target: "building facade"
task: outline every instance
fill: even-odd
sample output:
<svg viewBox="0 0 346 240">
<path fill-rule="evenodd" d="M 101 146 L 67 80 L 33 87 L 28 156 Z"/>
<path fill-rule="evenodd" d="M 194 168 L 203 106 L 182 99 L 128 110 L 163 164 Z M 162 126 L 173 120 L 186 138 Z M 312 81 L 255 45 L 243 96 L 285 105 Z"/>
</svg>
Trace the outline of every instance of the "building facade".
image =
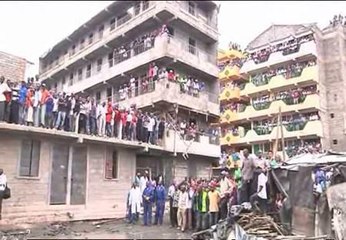
<svg viewBox="0 0 346 240">
<path fill-rule="evenodd" d="M 18 83 L 22 81 L 26 81 L 28 76 L 27 71 L 30 63 L 25 59 L 8 53 L 2 52 L 0 50 L 0 77 L 3 76 L 7 80 L 11 80 L 12 82 L 16 82 Z"/>
<path fill-rule="evenodd" d="M 156 146 L 112 138 L 105 138 L 47 129 L 1 124 L 0 129 L 1 152 L 0 163 L 4 167 L 13 195 L 3 206 L 3 218 L 12 221 L 27 221 L 29 213 L 31 221 L 62 219 L 79 219 L 113 217 L 123 217 L 126 209 L 127 193 L 134 179 L 136 172 L 148 170 L 153 177 L 162 174 L 166 186 L 175 178 L 178 182 L 186 177 L 211 177 L 211 164 L 218 159 L 220 151 L 217 137 L 208 133 L 209 125 L 218 121 L 219 114 L 217 68 L 216 61 L 218 36 L 217 23 L 218 6 L 212 1 L 116 1 L 56 45 L 40 59 L 40 81 L 58 92 L 64 92 L 93 97 L 99 103 L 110 101 L 126 108 L 134 104 L 141 110 L 158 114 L 166 119 L 168 125 L 175 126 L 185 119 L 192 121 L 201 129 L 193 140 L 187 140 L 176 127 L 167 128 L 162 145 Z M 181 85 L 164 75 L 150 86 L 150 90 L 144 89 L 142 84 L 148 77 L 149 63 L 173 72 L 175 76 L 188 76 L 204 83 L 204 90 L 197 94 L 181 91 Z M 121 90 L 123 85 L 129 82 L 133 78 L 137 79 L 133 92 L 123 98 Z M 169 30 L 169 34 L 159 34 L 164 25 Z"/>
<path fill-rule="evenodd" d="M 220 141 L 223 150 L 238 151 L 246 147 L 254 153 L 260 151 L 265 152 L 276 150 L 283 156 L 282 139 L 283 135 L 286 158 L 297 154 L 300 150 L 310 146 L 325 150 L 345 151 L 345 138 L 344 89 L 344 37 L 344 28 L 341 24 L 321 30 L 314 24 L 300 25 L 273 25 L 250 42 L 246 50 L 248 56 L 244 57 L 240 68 L 234 64 L 243 57 L 239 51 L 232 49 L 218 53 L 219 62 L 222 68 L 219 74 L 219 80 L 222 89 L 220 95 L 221 104 L 220 123 L 222 127 L 222 137 Z M 245 83 L 242 79 L 246 79 Z"/>
<path fill-rule="evenodd" d="M 322 124 L 324 111 L 321 100 L 319 78 L 319 61 L 315 33 L 315 25 L 273 25 L 253 40 L 246 49 L 247 55 L 241 62 L 241 69 L 233 64 L 240 56 L 236 54 L 230 54 L 233 50 L 228 51 L 228 55 L 232 56 L 228 65 L 220 71 L 219 78 L 221 83 L 226 83 L 221 95 L 227 102 L 222 104 L 222 111 L 220 119 L 223 129 L 223 137 L 220 144 L 225 148 L 230 148 L 238 152 L 243 148 L 251 146 L 250 150 L 255 153 L 259 151 L 266 152 L 275 149 L 279 152 L 283 151 L 281 136 L 283 136 L 287 155 L 292 156 L 300 148 L 308 144 L 318 146 L 322 143 L 325 147 Z M 248 79 L 244 83 L 243 79 Z"/>
</svg>

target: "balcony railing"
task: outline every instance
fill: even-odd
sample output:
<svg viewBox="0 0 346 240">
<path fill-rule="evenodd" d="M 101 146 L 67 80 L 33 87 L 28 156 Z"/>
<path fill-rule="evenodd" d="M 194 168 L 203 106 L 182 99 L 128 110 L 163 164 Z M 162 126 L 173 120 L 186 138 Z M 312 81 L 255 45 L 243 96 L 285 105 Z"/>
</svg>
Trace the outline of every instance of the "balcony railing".
<svg viewBox="0 0 346 240">
<path fill-rule="evenodd" d="M 296 86 L 303 83 L 310 82 L 318 82 L 318 67 L 316 64 L 315 66 L 311 66 L 304 68 L 299 76 L 294 76 L 296 77 L 286 79 L 284 76 L 280 75 L 275 76 L 269 79 L 266 83 L 260 84 L 257 85 L 250 81 L 250 82 L 246 84 L 244 89 L 242 90 L 240 94 L 243 95 L 251 95 L 256 94 L 259 92 L 271 91 L 277 89 L 283 88 L 291 85 L 295 85 Z"/>
<path fill-rule="evenodd" d="M 215 115 L 219 115 L 219 103 L 217 102 L 211 101 L 217 94 L 205 91 L 201 91 L 197 93 L 182 92 L 179 84 L 175 82 L 169 81 L 166 77 L 155 82 L 151 82 L 147 85 L 138 87 L 136 88 L 132 88 L 128 94 L 124 95 L 117 93 L 113 95 L 113 101 L 118 102 L 122 105 L 128 107 L 135 103 L 138 108 L 152 105 L 153 103 L 163 101 L 170 102 L 193 109 L 200 110 L 198 111 L 203 112 L 210 111 L 208 112 Z"/>
<path fill-rule="evenodd" d="M 246 61 L 243 66 L 241 70 L 241 73 L 248 73 L 253 71 L 257 69 L 265 68 L 271 66 L 284 62 L 286 62 L 292 59 L 296 59 L 307 55 L 312 55 L 316 56 L 317 54 L 316 49 L 316 45 L 314 41 L 310 41 L 302 44 L 297 52 L 294 52 L 288 55 L 283 55 L 283 52 L 275 52 L 270 54 L 267 60 L 256 64 L 253 60 Z"/>
<path fill-rule="evenodd" d="M 227 124 L 244 119 L 251 119 L 263 116 L 270 115 L 274 115 L 278 113 L 279 108 L 281 108 L 283 112 L 293 112 L 300 111 L 306 109 L 320 109 L 319 96 L 316 94 L 313 94 L 305 96 L 296 102 L 292 102 L 291 98 L 288 100 L 279 100 L 271 102 L 269 108 L 261 110 L 257 110 L 251 105 L 247 106 L 243 112 L 234 112 L 230 110 L 227 110 L 220 114 L 220 123 Z"/>
<path fill-rule="evenodd" d="M 169 2 L 171 1 L 164 1 L 160 2 L 156 1 L 148 1 L 149 5 L 147 9 L 145 9 L 140 13 L 129 19 L 127 15 L 119 22 L 123 23 L 114 30 L 107 35 L 103 34 L 102 38 L 85 47 L 82 51 L 79 51 L 71 56 L 67 57 L 60 58 L 61 60 L 58 65 L 40 74 L 40 79 L 44 80 L 50 77 L 71 65 L 71 64 L 95 51 L 105 45 L 106 45 L 115 38 L 124 34 L 136 26 L 145 21 L 151 18 L 159 13 L 165 9 L 172 12 L 176 15 L 181 17 L 186 22 L 190 23 L 194 23 L 195 20 L 192 20 L 192 18 L 197 18 L 185 12 L 181 8 L 180 4 Z M 218 38 L 218 34 L 216 29 L 207 25 L 203 23 L 201 25 L 201 21 L 202 20 L 198 19 L 198 23 L 192 24 L 198 29 L 206 34 L 210 35 L 212 33 L 213 38 L 216 39 Z M 126 22 L 128 24 L 123 24 Z M 216 55 L 215 58 L 216 61 Z"/>
<path fill-rule="evenodd" d="M 221 145 L 244 144 L 256 143 L 257 142 L 272 141 L 276 139 L 278 133 L 278 137 L 281 138 L 281 131 L 278 131 L 278 127 L 276 126 L 271 129 L 271 132 L 259 132 L 254 129 L 249 130 L 244 136 L 235 136 L 231 133 L 229 133 L 219 140 Z M 285 126 L 283 129 L 283 138 L 298 138 L 308 136 L 314 136 L 323 137 L 323 131 L 322 124 L 320 120 L 314 121 L 307 121 L 303 124 L 292 127 Z"/>
<path fill-rule="evenodd" d="M 185 63 L 195 68 L 210 74 L 217 74 L 217 67 L 213 64 L 185 51 L 187 49 L 182 47 L 184 43 L 176 39 L 167 38 L 163 36 L 158 36 L 155 40 L 153 48 L 143 48 L 144 52 L 140 52 L 135 53 L 133 49 L 126 52 L 125 56 L 120 55 L 120 60 L 116 58 L 111 70 L 109 62 L 103 65 L 103 70 L 95 74 L 92 73 L 91 77 L 87 81 L 84 80 L 75 84 L 68 89 L 66 89 L 70 92 L 76 93 L 87 89 L 97 84 L 99 84 L 124 73 L 131 70 L 154 61 L 165 56 L 169 56 Z M 216 94 L 215 98 L 216 102 L 218 98 Z"/>
<path fill-rule="evenodd" d="M 233 88 L 227 87 L 223 89 L 220 95 L 220 101 L 231 101 L 229 100 L 239 99 L 240 97 L 240 88 L 237 87 Z"/>
<path fill-rule="evenodd" d="M 170 151 L 180 153 L 184 153 L 200 155 L 205 156 L 215 157 L 219 157 L 220 153 L 220 149 L 219 145 L 215 144 L 211 144 L 210 141 L 212 141 L 208 135 L 200 135 L 198 139 L 198 141 L 194 141 L 190 142 L 191 141 L 180 139 L 182 138 L 178 135 L 181 133 L 176 132 L 173 130 L 168 130 L 164 140 L 164 148 L 168 151 Z M 176 135 L 175 137 L 173 136 Z"/>
<path fill-rule="evenodd" d="M 243 77 L 240 73 L 240 68 L 236 66 L 226 66 L 223 71 L 220 72 L 218 76 L 220 81 L 225 81 L 232 80 L 243 79 Z"/>
</svg>

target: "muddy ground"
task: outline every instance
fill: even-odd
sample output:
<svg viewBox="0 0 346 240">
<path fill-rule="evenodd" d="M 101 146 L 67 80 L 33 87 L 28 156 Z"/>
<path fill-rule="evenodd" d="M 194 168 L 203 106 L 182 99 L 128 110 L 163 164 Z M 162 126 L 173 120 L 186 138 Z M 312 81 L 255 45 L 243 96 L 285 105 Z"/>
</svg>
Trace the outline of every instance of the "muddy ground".
<svg viewBox="0 0 346 240">
<path fill-rule="evenodd" d="M 142 222 L 137 223 L 136 225 L 128 224 L 122 219 L 112 219 L 114 220 L 91 221 L 62 222 L 56 223 L 38 224 L 34 225 L 24 224 L 17 226 L 6 227 L 6 229 L 0 226 L 0 240 L 5 239 L 1 236 L 6 236 L 6 240 L 33 239 L 190 239 L 190 237 L 192 232 L 187 232 L 183 233 L 175 228 L 170 228 L 167 219 L 162 226 L 142 226 Z"/>
</svg>

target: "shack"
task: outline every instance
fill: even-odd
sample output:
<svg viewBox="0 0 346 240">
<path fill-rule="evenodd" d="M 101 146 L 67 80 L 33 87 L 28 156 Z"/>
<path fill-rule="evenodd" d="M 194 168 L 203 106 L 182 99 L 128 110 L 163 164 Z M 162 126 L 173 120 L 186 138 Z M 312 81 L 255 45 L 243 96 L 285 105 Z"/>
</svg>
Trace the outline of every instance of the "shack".
<svg viewBox="0 0 346 240">
<path fill-rule="evenodd" d="M 273 192 L 270 194 L 280 193 L 286 197 L 280 210 L 280 221 L 295 235 L 303 235 L 309 237 L 326 235 L 335 239 L 346 239 L 344 222 L 346 222 L 345 211 L 346 190 L 344 190 L 346 185 L 346 153 L 327 152 L 323 154 L 305 154 L 293 157 L 277 168 L 272 170 L 269 175 L 271 188 Z"/>
</svg>

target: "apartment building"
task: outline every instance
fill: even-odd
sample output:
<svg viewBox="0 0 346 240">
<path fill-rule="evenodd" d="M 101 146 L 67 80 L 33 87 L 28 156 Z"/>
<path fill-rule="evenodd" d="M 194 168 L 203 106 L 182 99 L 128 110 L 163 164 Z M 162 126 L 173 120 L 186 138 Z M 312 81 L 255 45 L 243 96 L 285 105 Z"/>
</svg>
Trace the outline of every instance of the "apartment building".
<svg viewBox="0 0 346 240">
<path fill-rule="evenodd" d="M 278 138 L 277 151 L 282 152 L 281 136 L 283 136 L 287 156 L 295 155 L 296 147 L 309 144 L 327 146 L 324 129 L 322 123 L 325 117 L 325 110 L 321 97 L 320 66 L 321 62 L 318 52 L 318 39 L 316 35 L 317 27 L 313 24 L 305 25 L 272 25 L 248 44 L 246 58 L 240 51 L 232 49 L 219 54 L 219 60 L 228 61 L 219 73 L 219 80 L 222 86 L 220 97 L 222 110 L 220 117 L 223 135 L 221 142 L 222 148 L 238 151 L 246 147 L 255 153 L 259 151 L 266 152 L 275 148 L 275 143 Z"/>
<path fill-rule="evenodd" d="M 165 118 L 172 127 L 167 129 L 161 146 L 150 145 L 113 138 L 105 138 L 67 132 L 32 127 L 0 124 L 1 155 L 0 160 L 12 189 L 12 198 L 3 204 L 3 218 L 10 222 L 52 220 L 61 220 L 115 217 L 123 217 L 126 209 L 126 196 L 137 172 L 148 170 L 153 177 L 162 174 L 166 185 L 174 179 L 178 181 L 188 176 L 209 177 L 211 173 L 211 165 L 219 156 L 219 146 L 216 138 L 207 133 L 209 125 L 218 121 L 219 110 L 218 95 L 218 69 L 216 64 L 218 35 L 217 24 L 218 5 L 211 1 L 115 1 L 52 48 L 40 58 L 40 81 L 45 83 L 50 89 L 92 97 L 99 103 L 110 101 L 126 108 L 133 104 L 143 111 L 158 113 Z M 149 63 L 181 76 L 185 75 L 204 83 L 204 90 L 195 95 L 182 91 L 179 84 L 165 75 L 150 86 L 150 90 L 144 90 L 142 83 L 148 78 Z M 176 124 L 186 119 L 198 124 L 200 130 L 194 140 L 186 140 L 178 130 Z M 137 81 L 132 94 L 122 98 L 121 87 L 133 78 Z M 169 30 L 169 34 L 162 34 L 163 25 Z"/>
<path fill-rule="evenodd" d="M 0 77 L 2 76 L 7 80 L 11 80 L 12 82 L 16 82 L 18 83 L 22 81 L 26 81 L 30 74 L 28 70 L 30 69 L 30 65 L 32 65 L 32 63 L 25 59 L 21 57 L 16 56 L 12 54 L 7 53 L 0 51 Z"/>
</svg>

